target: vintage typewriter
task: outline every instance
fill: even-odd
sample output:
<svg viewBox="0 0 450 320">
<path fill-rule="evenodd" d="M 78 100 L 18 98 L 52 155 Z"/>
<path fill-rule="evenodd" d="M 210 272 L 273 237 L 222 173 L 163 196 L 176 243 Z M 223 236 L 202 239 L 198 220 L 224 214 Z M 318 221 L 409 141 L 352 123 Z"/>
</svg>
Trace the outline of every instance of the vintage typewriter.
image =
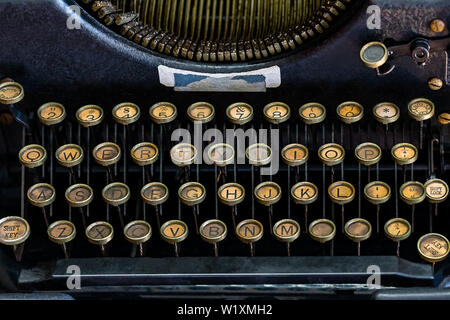
<svg viewBox="0 0 450 320">
<path fill-rule="evenodd" d="M 450 270 L 447 258 L 450 249 L 449 180 L 450 126 L 448 61 L 450 10 L 449 1 L 388 0 L 291 0 L 269 1 L 233 0 L 32 0 L 0 1 L 0 137 L 0 290 L 2 298 L 48 297 L 53 299 L 209 297 L 226 298 L 332 298 L 341 297 L 386 299 L 449 298 Z"/>
</svg>

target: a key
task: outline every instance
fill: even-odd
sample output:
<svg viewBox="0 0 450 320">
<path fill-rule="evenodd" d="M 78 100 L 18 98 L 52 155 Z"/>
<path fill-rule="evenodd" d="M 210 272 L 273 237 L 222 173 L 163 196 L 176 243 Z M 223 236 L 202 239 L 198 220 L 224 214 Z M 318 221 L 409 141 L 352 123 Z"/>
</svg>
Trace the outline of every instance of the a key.
<svg viewBox="0 0 450 320">
<path fill-rule="evenodd" d="M 76 234 L 76 229 L 75 225 L 71 222 L 66 220 L 60 220 L 55 222 L 54 222 L 48 227 L 47 232 L 49 239 L 53 242 L 61 245 L 63 249 L 66 260 L 69 258 L 69 254 L 67 244 L 75 238 Z"/>
<path fill-rule="evenodd" d="M 224 240 L 227 234 L 227 228 L 226 224 L 222 221 L 217 219 L 212 219 L 206 221 L 202 223 L 199 229 L 199 233 L 202 239 L 207 242 L 213 244 L 214 248 L 214 253 L 217 258 L 218 255 L 218 243 L 223 240 Z"/>
<path fill-rule="evenodd" d="M 144 244 L 151 238 L 152 234 L 152 230 L 151 226 L 148 222 L 141 220 L 136 220 L 127 224 L 123 230 L 125 238 L 130 242 L 135 245 L 139 246 L 139 254 L 142 258 L 144 255 Z"/>
<path fill-rule="evenodd" d="M 237 183 L 228 183 L 219 187 L 218 192 L 218 196 L 219 200 L 226 205 L 230 206 L 232 209 L 231 215 L 232 214 L 233 227 L 236 227 L 235 215 L 237 205 L 244 201 L 245 197 L 245 190 L 243 186 Z"/>
<path fill-rule="evenodd" d="M 162 225 L 160 229 L 160 233 L 163 239 L 167 242 L 174 245 L 175 253 L 175 257 L 179 257 L 180 249 L 179 247 L 181 242 L 187 238 L 188 234 L 188 227 L 183 221 L 177 220 L 171 220 L 166 222 Z"/>
<path fill-rule="evenodd" d="M 312 102 L 302 105 L 299 109 L 299 114 L 302 121 L 307 125 L 315 124 L 320 123 L 326 118 L 326 108 L 321 104 L 316 102 Z"/>
<path fill-rule="evenodd" d="M 362 119 L 364 113 L 364 109 L 362 105 L 356 102 L 352 101 L 348 101 L 340 104 L 337 108 L 337 114 L 339 119 L 343 122 L 347 124 L 355 123 L 356 122 Z"/>
<path fill-rule="evenodd" d="M 93 198 L 93 191 L 91 187 L 85 184 L 76 184 L 68 187 L 65 193 L 65 197 L 70 206 L 73 207 L 79 208 L 82 219 L 84 229 L 86 229 L 86 220 L 85 211 L 82 209 L 87 206 L 92 202 Z"/>
<path fill-rule="evenodd" d="M 263 114 L 265 119 L 269 122 L 273 124 L 280 124 L 288 120 L 290 117 L 291 111 L 290 113 L 290 108 L 287 104 L 280 102 L 274 102 L 266 105 L 263 109 Z"/>
<path fill-rule="evenodd" d="M 429 119 L 434 116 L 435 108 L 434 103 L 427 99 L 423 98 L 414 99 L 408 103 L 408 114 L 414 119 L 420 123 L 420 132 L 419 130 L 420 138 L 420 149 L 422 149 L 423 141 L 423 125 L 425 120 Z"/>
<path fill-rule="evenodd" d="M 244 243 L 249 244 L 250 248 L 250 254 L 252 257 L 255 256 L 255 243 L 261 239 L 263 235 L 263 225 L 258 221 L 254 219 L 249 219 L 242 221 L 237 225 L 236 230 L 236 234 L 239 239 Z"/>
<path fill-rule="evenodd" d="M 434 273 L 435 263 L 442 261 L 446 259 L 449 253 L 450 249 L 450 244 L 448 239 L 444 236 L 440 234 L 436 233 L 431 233 L 423 235 L 418 241 L 417 246 L 418 252 L 422 259 L 431 263 Z"/>
<path fill-rule="evenodd" d="M 22 258 L 24 242 L 27 240 L 30 234 L 30 227 L 27 221 L 23 218 L 15 216 L 8 216 L 0 219 L 0 243 L 6 245 L 13 247 L 14 254 L 17 262 L 20 262 Z"/>
<path fill-rule="evenodd" d="M 49 226 L 47 215 L 45 207 L 50 205 L 54 202 L 55 198 L 55 190 L 53 186 L 49 184 L 45 183 L 39 183 L 30 187 L 27 192 L 27 196 L 30 203 L 33 205 L 41 208 L 45 222 L 47 227 Z"/>
<path fill-rule="evenodd" d="M 204 186 L 200 183 L 196 182 L 188 182 L 179 187 L 178 195 L 182 203 L 190 207 L 191 205 L 195 223 L 197 233 L 198 231 L 198 209 L 197 205 L 201 203 L 205 200 L 206 196 L 206 190 Z"/>
<path fill-rule="evenodd" d="M 226 112 L 227 117 L 230 122 L 234 124 L 240 125 L 244 125 L 252 120 L 254 115 L 252 106 L 246 103 L 239 102 L 237 103 L 231 104 L 231 105 L 227 107 Z"/>
<path fill-rule="evenodd" d="M 66 112 L 64 107 L 62 104 L 54 102 L 48 102 L 50 103 L 46 103 L 39 107 L 38 112 L 37 110 L 37 115 L 41 123 L 47 126 L 52 126 L 61 123 L 66 117 Z"/>
<path fill-rule="evenodd" d="M 116 207 L 118 212 L 122 229 L 125 227 L 124 222 L 124 215 L 119 205 L 125 204 L 130 198 L 130 189 L 126 184 L 118 182 L 114 182 L 109 184 L 103 188 L 102 192 L 102 196 L 105 202 L 112 206 Z"/>
<path fill-rule="evenodd" d="M 318 150 L 318 155 L 322 163 L 323 163 L 328 166 L 333 166 L 339 164 L 343 161 L 345 156 L 345 152 L 344 148 L 340 145 L 335 143 L 327 143 L 329 144 L 322 145 Z"/>
<path fill-rule="evenodd" d="M 112 109 L 112 113 L 114 120 L 120 124 L 124 125 L 128 125 L 133 123 L 139 120 L 140 116 L 140 109 L 136 104 L 128 102 L 124 102 L 117 105 Z"/>
<path fill-rule="evenodd" d="M 379 223 L 380 205 L 386 202 L 390 199 L 391 193 L 391 189 L 389 185 L 381 181 L 374 181 L 367 184 L 364 188 L 364 195 L 367 201 L 377 206 L 376 207 L 377 233 L 379 233 Z"/>
<path fill-rule="evenodd" d="M 155 211 L 158 228 L 160 229 L 160 213 L 159 206 L 166 202 L 169 196 L 169 191 L 166 185 L 162 183 L 158 182 L 152 182 L 145 185 L 141 190 L 141 196 L 146 203 L 155 207 Z"/>
<path fill-rule="evenodd" d="M 287 249 L 287 255 L 291 257 L 290 244 L 297 239 L 300 235 L 300 226 L 298 222 L 292 219 L 284 219 L 275 223 L 273 227 L 273 234 L 277 240 L 281 241 L 286 243 Z"/>
<path fill-rule="evenodd" d="M 397 256 L 400 256 L 400 242 L 408 238 L 411 234 L 411 227 L 410 223 L 406 220 L 401 218 L 393 218 L 386 222 L 384 229 L 385 234 L 387 238 L 397 243 L 397 248 L 396 252 Z"/>
<path fill-rule="evenodd" d="M 254 194 L 257 201 L 258 202 L 266 206 L 268 206 L 269 210 L 269 217 L 270 231 L 272 234 L 272 229 L 273 205 L 277 203 L 281 198 L 281 187 L 277 183 L 269 181 L 270 182 L 263 182 L 259 184 L 255 187 Z"/>
<path fill-rule="evenodd" d="M 103 256 L 107 255 L 106 249 L 106 245 L 113 239 L 114 234 L 114 230 L 112 225 L 107 222 L 103 221 L 98 221 L 89 225 L 86 229 L 85 233 L 87 238 L 90 243 L 100 246 L 101 251 Z"/>
<path fill-rule="evenodd" d="M 155 104 L 150 107 L 149 112 L 150 117 L 153 121 L 154 122 L 158 124 L 164 124 L 172 122 L 177 116 L 177 109 L 174 104 L 167 102 L 160 102 Z"/>
<path fill-rule="evenodd" d="M 360 218 L 356 218 L 351 220 L 346 223 L 344 228 L 346 236 L 352 241 L 357 242 L 358 256 L 360 255 L 361 242 L 369 238 L 372 232 L 372 228 L 370 222 L 364 219 Z"/>
<path fill-rule="evenodd" d="M 355 190 L 354 186 L 350 183 L 345 181 L 338 181 L 331 184 L 328 189 L 328 194 L 331 201 L 337 204 L 341 205 L 341 214 L 342 232 L 344 232 L 344 205 L 351 202 L 355 196 Z"/>
<path fill-rule="evenodd" d="M 23 147 L 19 152 L 18 156 L 20 161 L 22 165 L 29 168 L 33 168 L 38 167 L 44 164 L 47 158 L 47 153 L 44 147 L 40 145 L 36 144 L 31 144 Z"/>
<path fill-rule="evenodd" d="M 198 102 L 189 106 L 187 110 L 187 114 L 190 119 L 194 122 L 198 121 L 202 123 L 203 124 L 205 124 L 213 120 L 215 115 L 215 110 L 213 106 L 209 103 L 205 102 Z"/>
</svg>

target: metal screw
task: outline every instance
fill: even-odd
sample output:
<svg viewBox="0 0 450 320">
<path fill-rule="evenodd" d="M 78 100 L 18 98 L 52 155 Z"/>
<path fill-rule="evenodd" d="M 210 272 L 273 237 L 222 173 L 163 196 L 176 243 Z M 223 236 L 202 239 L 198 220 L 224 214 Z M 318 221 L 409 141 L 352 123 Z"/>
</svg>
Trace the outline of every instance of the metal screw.
<svg viewBox="0 0 450 320">
<path fill-rule="evenodd" d="M 440 19 L 435 19 L 430 22 L 430 26 L 429 26 L 432 32 L 433 31 L 435 33 L 440 33 L 444 31 L 445 27 L 446 26 L 444 21 Z"/>
<path fill-rule="evenodd" d="M 443 84 L 443 81 L 440 79 L 436 77 L 435 77 L 428 80 L 428 85 L 431 90 L 436 91 L 442 88 Z"/>
</svg>

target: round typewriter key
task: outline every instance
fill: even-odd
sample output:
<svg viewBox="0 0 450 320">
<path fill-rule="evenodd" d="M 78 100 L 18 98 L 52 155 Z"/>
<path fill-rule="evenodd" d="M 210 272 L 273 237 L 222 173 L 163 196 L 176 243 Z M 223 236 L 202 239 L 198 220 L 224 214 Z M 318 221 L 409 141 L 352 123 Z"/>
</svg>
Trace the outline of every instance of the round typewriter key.
<svg viewBox="0 0 450 320">
<path fill-rule="evenodd" d="M 221 202 L 225 204 L 230 206 L 234 206 L 240 203 L 244 200 L 245 196 L 245 190 L 243 186 L 237 183 L 228 183 L 219 187 L 218 192 L 218 197 Z"/>
<path fill-rule="evenodd" d="M 363 143 L 359 145 L 355 148 L 355 156 L 360 163 L 366 166 L 369 166 L 378 163 L 381 158 L 382 154 L 381 148 L 376 144 L 374 143 L 366 142 L 368 143 Z"/>
<path fill-rule="evenodd" d="M 23 99 L 24 95 L 24 89 L 19 83 L 11 81 L 7 81 L 7 82 L 0 83 L 0 103 L 8 105 L 14 104 L 19 102 Z"/>
<path fill-rule="evenodd" d="M 355 190 L 354 186 L 350 183 L 345 181 L 337 181 L 330 185 L 328 189 L 328 194 L 330 198 L 334 203 L 341 204 L 341 205 L 346 204 L 350 202 L 354 199 L 355 195 Z"/>
<path fill-rule="evenodd" d="M 393 241 L 398 242 L 407 239 L 411 234 L 411 227 L 410 223 L 406 220 L 401 218 L 393 218 L 386 222 L 385 226 L 384 227 L 384 231 L 387 238 Z"/>
<path fill-rule="evenodd" d="M 117 105 L 113 108 L 112 113 L 113 117 L 115 121 L 121 124 L 126 125 L 136 122 L 139 119 L 140 115 L 140 108 L 135 104 L 129 102 L 125 102 Z"/>
<path fill-rule="evenodd" d="M 101 246 L 103 254 L 104 252 L 104 246 L 113 239 L 114 234 L 114 230 L 112 225 L 107 222 L 102 221 L 98 221 L 91 224 L 87 227 L 85 233 L 87 238 L 90 243 L 95 244 Z"/>
<path fill-rule="evenodd" d="M 214 107 L 209 103 L 205 102 L 198 102 L 189 106 L 187 110 L 188 117 L 193 121 L 199 121 L 202 123 L 207 123 L 211 121 L 214 117 L 215 113 Z"/>
<path fill-rule="evenodd" d="M 234 149 L 231 145 L 222 143 L 217 143 L 219 144 L 215 144 L 209 148 L 208 153 L 208 158 L 211 163 L 217 166 L 223 167 L 234 162 L 234 156 L 235 154 Z"/>
<path fill-rule="evenodd" d="M 381 102 L 374 106 L 373 110 L 373 114 L 376 120 L 381 123 L 386 125 L 387 124 L 392 123 L 398 120 L 400 116 L 400 110 L 398 106 L 393 103 L 387 102 Z"/>
<path fill-rule="evenodd" d="M 310 182 L 300 182 L 296 184 L 291 188 L 291 196 L 294 202 L 298 204 L 302 204 L 305 205 L 310 204 L 317 200 L 318 198 L 318 189 L 316 185 Z"/>
<path fill-rule="evenodd" d="M 271 148 L 267 145 L 262 143 L 258 143 L 256 144 L 250 145 L 246 150 L 246 156 L 249 161 L 250 164 L 256 166 L 262 166 L 267 164 L 271 162 L 272 158 L 272 152 Z"/>
<path fill-rule="evenodd" d="M 178 191 L 178 194 L 180 198 L 181 202 L 189 206 L 193 206 L 202 202 L 203 202 L 206 197 L 206 191 L 205 187 L 201 184 L 197 182 L 187 182 L 180 187 Z"/>
<path fill-rule="evenodd" d="M 201 238 L 205 241 L 214 245 L 215 256 L 218 256 L 218 242 L 222 241 L 226 237 L 227 233 L 227 227 L 225 223 L 220 220 L 216 219 L 212 219 L 204 222 L 200 225 L 199 231 Z"/>
<path fill-rule="evenodd" d="M 159 102 L 150 107 L 149 112 L 150 117 L 155 123 L 159 124 L 163 124 L 168 123 L 172 121 L 176 118 L 177 114 L 177 108 L 172 103 L 166 102 Z"/>
<path fill-rule="evenodd" d="M 170 150 L 170 153 L 171 159 L 174 164 L 178 166 L 185 166 L 193 164 L 195 159 L 197 156 L 197 151 L 196 147 L 190 144 L 186 143 L 180 143 L 176 145 Z"/>
<path fill-rule="evenodd" d="M 400 190 L 400 198 L 406 203 L 411 205 L 416 204 L 421 202 L 425 199 L 426 195 L 425 187 L 422 183 L 415 181 L 410 181 L 401 185 Z"/>
<path fill-rule="evenodd" d="M 423 121 L 429 119 L 433 116 L 435 111 L 435 107 L 433 103 L 429 100 L 424 98 L 417 98 L 409 102 L 408 107 L 408 112 L 410 116 L 414 119 L 418 121 Z"/>
<path fill-rule="evenodd" d="M 448 256 L 449 252 L 450 244 L 447 238 L 441 234 L 435 233 L 426 234 L 419 239 L 417 243 L 417 248 L 420 256 L 425 260 L 434 264 L 434 263 L 442 261 Z"/>
<path fill-rule="evenodd" d="M 178 244 L 187 238 L 188 234 L 188 227 L 183 221 L 177 220 L 171 220 L 166 222 L 162 225 L 160 229 L 160 233 L 163 239 L 167 242 L 174 245 L 175 249 L 175 254 L 177 258 L 179 255 L 179 249 Z"/>
<path fill-rule="evenodd" d="M 103 166 L 108 166 L 116 163 L 120 160 L 121 156 L 121 151 L 120 147 L 116 144 L 112 142 L 105 142 L 99 144 L 95 147 L 94 148 L 92 153 L 94 158 L 97 163 Z"/>
<path fill-rule="evenodd" d="M 93 126 L 98 124 L 102 121 L 104 116 L 103 109 L 100 107 L 96 105 L 85 105 L 77 110 L 76 115 L 76 117 L 78 121 L 82 126 L 86 127 Z"/>
<path fill-rule="evenodd" d="M 105 202 L 109 204 L 114 206 L 118 206 L 125 203 L 129 200 L 130 196 L 130 190 L 128 186 L 126 184 L 118 182 L 114 182 L 114 183 L 109 184 L 103 188 L 102 192 L 102 196 Z"/>
<path fill-rule="evenodd" d="M 274 103 L 267 104 L 263 109 L 264 118 L 269 122 L 274 124 L 278 124 L 282 123 L 286 121 L 290 118 L 290 109 L 288 105 L 284 103 L 280 102 L 272 102 Z"/>
<path fill-rule="evenodd" d="M 66 112 L 64 107 L 62 104 L 54 102 L 50 102 L 44 104 L 40 106 L 37 112 L 38 117 L 41 123 L 48 126 L 53 125 L 60 123 L 64 120 L 66 116 Z"/>
<path fill-rule="evenodd" d="M 381 42 L 373 41 L 375 42 L 370 42 L 366 44 L 361 48 L 360 53 L 360 58 L 364 65 L 370 68 L 374 69 L 384 65 L 388 58 L 388 50 L 386 46 Z"/>
<path fill-rule="evenodd" d="M 273 229 L 273 233 L 277 240 L 281 241 L 282 242 L 292 242 L 297 239 L 300 235 L 300 226 L 297 221 L 296 221 L 292 219 L 283 219 L 274 224 Z"/>
<path fill-rule="evenodd" d="M 65 167 L 69 167 L 69 168 L 77 165 L 81 163 L 84 157 L 83 149 L 78 145 L 74 144 L 66 144 L 57 149 L 55 153 L 57 162 L 61 165 Z"/>
<path fill-rule="evenodd" d="M 141 220 L 136 220 L 127 224 L 124 229 L 124 235 L 127 240 L 132 243 L 138 245 L 140 245 L 144 243 L 150 239 L 152 234 L 152 230 L 151 226 L 148 222 Z"/>
<path fill-rule="evenodd" d="M 346 223 L 344 228 L 346 236 L 351 240 L 355 242 L 359 242 L 367 239 L 370 237 L 372 230 L 371 224 L 367 220 L 360 218 L 356 218 L 351 220 Z"/>
<path fill-rule="evenodd" d="M 27 221 L 21 217 L 13 216 L 8 216 L 0 219 L 0 243 L 6 245 L 17 245 L 21 244 L 27 240 L 30 234 L 30 227 Z"/>
<path fill-rule="evenodd" d="M 64 220 L 60 220 L 53 223 L 48 227 L 47 232 L 49 239 L 53 242 L 60 244 L 64 244 L 69 242 L 75 238 L 76 234 L 76 227 L 72 222 Z"/>
<path fill-rule="evenodd" d="M 390 198 L 391 194 L 391 189 L 389 185 L 384 182 L 378 181 L 374 181 L 367 184 L 364 189 L 364 195 L 367 200 L 371 203 L 377 205 L 387 202 Z"/>
<path fill-rule="evenodd" d="M 443 113 L 439 114 L 438 118 L 438 122 L 442 125 L 446 125 L 450 123 L 450 113 Z"/>
<path fill-rule="evenodd" d="M 239 239 L 243 242 L 250 245 L 251 256 L 255 256 L 254 243 L 258 241 L 262 238 L 263 234 L 263 225 L 259 221 L 252 219 L 248 219 L 240 222 L 236 227 L 236 234 Z"/>
<path fill-rule="evenodd" d="M 140 166 L 150 165 L 151 164 L 157 161 L 159 154 L 159 152 L 157 146 L 152 143 L 147 142 L 143 142 L 135 145 L 131 150 L 131 156 L 134 162 Z"/>
<path fill-rule="evenodd" d="M 65 197 L 68 203 L 73 207 L 82 207 L 86 206 L 92 202 L 93 198 L 93 191 L 91 187 L 85 184 L 76 184 L 69 187 L 68 187 L 65 193 Z"/>
<path fill-rule="evenodd" d="M 348 124 L 356 122 L 362 119 L 364 111 L 363 106 L 360 104 L 356 102 L 352 101 L 348 101 L 341 104 L 337 107 L 337 114 L 340 120 L 343 122 Z"/>
<path fill-rule="evenodd" d="M 417 148 L 413 145 L 408 143 L 401 143 L 394 145 L 391 150 L 391 152 L 392 156 L 397 163 L 397 164 L 401 165 L 405 165 L 413 163 L 417 160 L 418 156 L 418 152 Z"/>
<path fill-rule="evenodd" d="M 282 149 L 281 154 L 283 160 L 287 165 L 292 166 L 296 166 L 304 164 L 308 159 L 309 155 L 308 150 L 305 146 L 300 144 L 294 143 L 295 144 L 290 144 L 286 146 Z"/>
<path fill-rule="evenodd" d="M 264 182 L 259 184 L 255 187 L 254 194 L 258 202 L 266 206 L 269 206 L 278 202 L 281 198 L 281 188 L 277 183 L 273 182 Z"/>
<path fill-rule="evenodd" d="M 343 161 L 345 156 L 345 152 L 344 148 L 340 145 L 335 143 L 330 143 L 323 145 L 319 148 L 318 153 L 319 158 L 322 162 L 323 163 L 328 166 L 333 166 L 339 164 Z"/>
<path fill-rule="evenodd" d="M 336 233 L 336 227 L 334 223 L 330 220 L 326 219 L 320 219 L 313 221 L 309 226 L 309 233 L 312 239 L 313 239 L 321 243 L 324 243 L 334 238 Z"/>
<path fill-rule="evenodd" d="M 39 183 L 30 187 L 27 192 L 27 196 L 30 203 L 38 207 L 44 207 L 49 205 L 54 202 L 55 198 L 55 190 L 53 186 L 49 184 L 45 183 Z"/>
<path fill-rule="evenodd" d="M 228 119 L 231 123 L 241 125 L 245 124 L 249 122 L 253 119 L 253 109 L 251 105 L 245 103 L 239 102 L 231 105 L 227 107 L 226 112 Z"/>
<path fill-rule="evenodd" d="M 426 198 L 427 196 L 429 202 L 432 203 L 439 203 L 445 201 L 447 198 L 449 193 L 449 189 L 447 183 L 444 181 L 440 179 L 431 179 L 427 181 L 424 185 L 426 192 Z"/>
<path fill-rule="evenodd" d="M 312 124 L 320 123 L 321 122 L 325 119 L 326 115 L 326 111 L 325 107 L 321 104 L 316 102 L 313 102 L 302 105 L 299 109 L 299 114 L 304 123 L 309 125 Z"/>
<path fill-rule="evenodd" d="M 158 182 L 153 182 L 146 184 L 141 190 L 141 196 L 146 203 L 154 206 L 159 205 L 163 203 L 168 199 L 169 193 L 167 186 L 162 183 Z"/>
<path fill-rule="evenodd" d="M 31 145 L 24 146 L 19 152 L 19 161 L 25 166 L 29 168 L 34 168 L 40 166 L 44 163 L 47 158 L 47 154 L 45 148 L 40 145 L 34 144 L 29 144 Z"/>
</svg>

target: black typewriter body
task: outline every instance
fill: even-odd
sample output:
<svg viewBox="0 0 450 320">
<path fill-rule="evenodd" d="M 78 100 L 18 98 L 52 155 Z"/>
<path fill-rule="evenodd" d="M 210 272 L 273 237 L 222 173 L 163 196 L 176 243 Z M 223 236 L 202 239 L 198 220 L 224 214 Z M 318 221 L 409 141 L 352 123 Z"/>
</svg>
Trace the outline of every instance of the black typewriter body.
<svg viewBox="0 0 450 320">
<path fill-rule="evenodd" d="M 417 242 L 422 235 L 434 232 L 450 237 L 449 201 L 434 206 L 426 199 L 413 207 L 400 199 L 399 188 L 406 181 L 426 182 L 430 177 L 450 181 L 449 166 L 450 139 L 448 125 L 440 122 L 437 116 L 449 110 L 448 100 L 450 96 L 447 49 L 431 51 L 426 64 L 420 65 L 409 55 L 388 58 L 393 69 L 382 75 L 383 70 L 367 68 L 360 60 L 361 46 L 372 41 L 381 41 L 388 47 L 407 44 L 416 39 L 439 40 L 450 36 L 447 27 L 439 34 L 430 30 L 430 22 L 436 18 L 450 24 L 450 6 L 448 1 L 340 1 L 346 7 L 323 34 L 319 33 L 294 50 L 281 48 L 279 53 L 260 59 L 242 59 L 212 62 L 173 56 L 145 47 L 121 35 L 118 26 L 108 26 L 91 9 L 93 1 L 54 0 L 50 1 L 0 1 L 0 78 L 7 77 L 21 84 L 25 92 L 24 98 L 11 109 L 2 110 L 0 156 L 0 217 L 21 216 L 28 221 L 32 233 L 24 243 L 21 261 L 17 262 L 10 246 L 0 246 L 0 290 L 11 296 L 24 293 L 47 294 L 64 299 L 217 297 L 221 298 L 323 298 L 434 299 L 449 298 L 450 269 L 448 259 L 432 265 L 419 257 Z M 223 169 L 204 163 L 181 168 L 171 163 L 169 150 L 178 143 L 169 137 L 176 128 L 186 128 L 194 137 L 194 125 L 185 112 L 188 107 L 199 100 L 211 103 L 215 109 L 215 119 L 203 125 L 203 129 L 256 129 L 279 130 L 278 171 L 274 176 L 264 175 L 247 163 L 226 165 L 225 182 L 239 182 L 246 190 L 245 200 L 236 207 L 235 222 L 253 218 L 264 224 L 264 235 L 254 246 L 254 256 L 250 256 L 249 245 L 239 240 L 235 233 L 230 208 L 218 200 L 217 189 L 223 182 Z M 107 245 L 104 257 L 96 244 L 88 243 L 79 210 L 66 203 L 64 192 L 74 181 L 71 171 L 52 160 L 58 147 L 71 142 L 83 147 L 85 159 L 72 169 L 77 183 L 88 183 L 94 191 L 94 199 L 85 210 L 87 224 L 107 220 L 114 228 L 114 237 Z M 259 77 L 255 85 L 245 77 L 248 87 L 240 91 L 216 88 L 206 91 L 207 85 L 190 91 L 177 82 L 173 87 L 162 84 L 160 67 L 205 74 L 240 74 L 270 68 L 279 68 L 280 84 L 265 88 Z M 38 182 L 50 183 L 56 189 L 56 200 L 45 209 L 48 221 L 71 220 L 77 228 L 77 235 L 68 246 L 70 257 L 65 259 L 61 246 L 49 240 L 41 210 L 27 202 L 26 189 Z M 130 189 L 130 200 L 120 207 L 126 224 L 137 219 L 146 220 L 152 227 L 152 237 L 145 243 L 143 256 L 124 237 L 117 209 L 103 201 L 101 191 L 111 180 L 126 183 Z M 151 181 L 163 182 L 169 189 L 169 200 L 160 206 L 160 223 L 177 218 L 189 226 L 188 238 L 179 244 L 179 257 L 175 257 L 173 246 L 161 238 L 153 206 L 143 203 L 140 193 L 142 186 Z M 198 181 L 206 187 L 206 199 L 197 206 L 197 224 L 217 217 L 228 226 L 228 235 L 218 245 L 218 257 L 214 256 L 213 246 L 197 234 L 192 208 L 181 203 L 176 192 L 187 181 Z M 372 235 L 361 243 L 359 256 L 357 245 L 342 232 L 341 206 L 330 201 L 327 191 L 330 184 L 341 180 L 349 181 L 355 188 L 355 198 L 344 206 L 344 221 L 359 217 L 368 220 L 372 227 Z M 122 148 L 122 156 L 116 166 L 111 165 L 111 175 L 93 160 L 92 150 L 98 143 L 113 141 Z M 377 233 L 376 207 L 364 198 L 364 187 L 370 179 L 386 182 L 391 188 L 391 199 L 379 207 L 379 229 Z M 270 224 L 286 218 L 296 219 L 301 229 L 299 238 L 291 243 L 288 257 L 285 244 L 271 235 Z M 253 190 L 261 181 L 274 181 L 282 187 L 281 200 L 272 206 L 271 223 L 268 208 L 254 200 Z M 398 257 L 396 243 L 384 235 L 384 223 L 397 216 L 414 223 L 414 231 L 401 244 Z M 155 143 L 160 152 L 158 160 L 144 170 L 130 158 L 130 147 L 144 141 Z M 306 222 L 304 205 L 293 203 L 290 194 L 291 186 L 306 179 L 318 186 L 318 199 L 308 206 Z M 38 143 L 46 148 L 48 158 L 42 167 L 30 169 L 21 165 L 17 156 L 22 146 Z M 49 127 L 40 123 L 36 113 L 39 106 L 52 101 L 63 104 L 68 115 L 62 123 Z M 309 149 L 308 165 L 291 168 L 282 161 L 279 154 L 284 145 L 301 143 Z M 334 239 L 322 244 L 310 238 L 306 225 L 319 218 L 331 219 L 337 227 Z M 243 126 L 233 125 L 226 118 L 225 109 L 235 102 L 246 102 L 254 108 L 254 119 Z M 111 114 L 112 107 L 123 102 L 132 102 L 140 107 L 141 115 L 138 121 L 127 126 L 115 122 Z M 375 142 L 382 150 L 382 159 L 369 169 L 357 161 L 354 154 L 356 146 L 365 142 Z M 165 125 L 153 123 L 149 116 L 149 107 L 161 101 L 172 102 L 177 108 L 177 119 Z M 427 98 L 435 104 L 435 115 L 422 124 L 408 115 L 408 103 L 415 98 Z M 101 106 L 105 112 L 103 122 L 88 129 L 77 123 L 76 109 L 89 104 Z M 326 106 L 326 119 L 318 124 L 305 125 L 299 117 L 298 107 L 313 100 Z M 323 165 L 318 156 L 319 147 L 332 141 L 346 149 L 344 163 L 332 167 Z M 279 100 L 290 106 L 291 116 L 287 122 L 272 125 L 263 118 L 263 106 Z M 400 107 L 400 118 L 387 127 L 373 119 L 372 107 L 387 100 Z M 345 124 L 336 116 L 336 107 L 344 101 L 356 101 L 364 107 L 364 117 L 356 123 Z M 401 142 L 413 144 L 418 150 L 418 158 L 413 165 L 396 165 L 391 155 L 392 146 Z M 81 273 L 81 289 L 68 289 L 71 265 L 79 266 Z M 80 9 L 80 29 L 68 29 L 67 21 L 74 12 L 71 5 Z M 380 8 L 381 28 L 368 29 L 373 6 Z M 428 81 L 433 78 L 442 79 L 442 89 L 431 90 Z M 372 287 L 373 266 L 378 267 L 379 287 Z"/>
</svg>

